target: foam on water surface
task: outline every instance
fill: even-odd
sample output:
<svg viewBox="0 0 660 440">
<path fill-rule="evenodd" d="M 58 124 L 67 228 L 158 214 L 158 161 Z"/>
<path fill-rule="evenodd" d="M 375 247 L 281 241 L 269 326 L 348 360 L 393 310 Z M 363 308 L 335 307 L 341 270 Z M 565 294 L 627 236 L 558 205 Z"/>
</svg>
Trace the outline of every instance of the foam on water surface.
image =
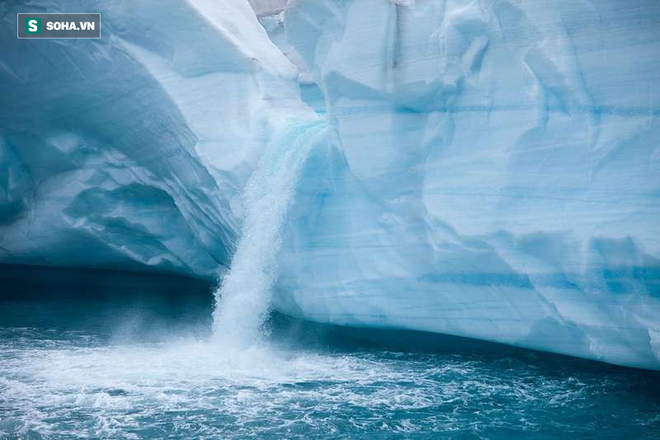
<svg viewBox="0 0 660 440">
<path fill-rule="evenodd" d="M 401 352 L 366 344 L 338 344 L 327 331 L 307 324 L 278 318 L 271 321 L 272 335 L 262 337 L 259 343 L 236 349 L 213 340 L 210 316 L 212 295 L 209 287 L 181 280 L 152 277 L 66 272 L 66 284 L 39 273 L 14 270 L 7 276 L 0 270 L 3 291 L 0 297 L 0 438 L 203 438 L 357 438 L 421 437 L 428 435 L 480 438 L 511 438 L 512 433 L 538 438 L 593 437 L 593 432 L 608 432 L 613 437 L 653 438 L 660 428 L 660 381 L 656 372 L 619 368 L 597 363 L 502 347 L 488 352 Z M 387 341 L 405 337 L 388 334 Z"/>
<path fill-rule="evenodd" d="M 462 435 L 472 438 L 504 438 L 514 431 L 538 438 L 551 438 L 568 433 L 576 438 L 589 436 L 598 430 L 650 439 L 660 426 L 660 402 L 653 398 L 654 374 L 590 364 L 584 361 L 537 357 L 533 355 L 454 355 L 389 352 L 381 350 L 321 350 L 278 346 L 252 347 L 233 357 L 218 350 L 215 343 L 187 340 L 176 342 L 106 345 L 83 333 L 68 334 L 58 341 L 34 329 L 16 329 L 9 339 L 4 331 L 0 335 L 0 412 L 0 434 L 34 438 L 86 437 L 119 438 L 170 437 L 175 438 L 242 438 L 253 435 L 277 438 L 288 438 L 377 436 Z M 30 340 L 28 347 L 19 344 L 21 334 Z"/>
</svg>

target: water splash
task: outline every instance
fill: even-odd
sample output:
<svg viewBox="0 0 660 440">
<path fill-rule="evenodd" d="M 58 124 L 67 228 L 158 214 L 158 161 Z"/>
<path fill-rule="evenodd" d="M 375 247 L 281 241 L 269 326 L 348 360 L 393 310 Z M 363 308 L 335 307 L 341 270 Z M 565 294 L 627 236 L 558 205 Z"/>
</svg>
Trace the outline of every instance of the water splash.
<svg viewBox="0 0 660 440">
<path fill-rule="evenodd" d="M 243 197 L 245 212 L 242 234 L 232 261 L 230 270 L 217 291 L 213 330 L 215 340 L 232 347 L 245 348 L 261 340 L 264 321 L 269 310 L 271 299 L 271 291 L 277 275 L 277 256 L 282 244 L 281 229 L 294 198 L 296 185 L 303 164 L 312 148 L 325 139 L 325 123 L 319 120 L 303 124 L 297 124 L 272 141 L 247 184 Z"/>
</svg>

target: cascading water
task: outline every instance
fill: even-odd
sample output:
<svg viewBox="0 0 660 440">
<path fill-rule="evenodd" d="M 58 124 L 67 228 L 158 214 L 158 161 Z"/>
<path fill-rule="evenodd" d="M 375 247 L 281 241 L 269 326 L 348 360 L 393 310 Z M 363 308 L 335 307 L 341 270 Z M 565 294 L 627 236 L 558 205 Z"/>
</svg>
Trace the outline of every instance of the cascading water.
<svg viewBox="0 0 660 440">
<path fill-rule="evenodd" d="M 196 315 L 209 317 L 206 286 L 198 292 L 204 300 L 198 307 L 181 306 L 192 293 L 187 286 L 177 290 L 173 301 L 171 279 L 162 282 L 165 293 L 148 292 L 160 283 L 119 282 L 99 297 L 86 276 L 80 288 L 67 282 L 37 287 L 38 301 L 25 286 L 14 287 L 17 293 L 0 300 L 0 438 L 222 438 L 271 437 L 275 438 L 452 437 L 506 438 L 514 431 L 522 436 L 552 439 L 568 433 L 575 438 L 592 438 L 594 432 L 605 432 L 613 438 L 658 438 L 660 405 L 657 373 L 590 364 L 586 361 L 499 347 L 487 353 L 427 353 L 394 351 L 332 343 L 322 338 L 316 342 L 292 331 L 282 343 L 262 344 L 262 330 L 278 272 L 278 260 L 285 226 L 304 171 L 311 169 L 311 152 L 337 142 L 323 121 L 293 124 L 272 141 L 244 190 L 244 226 L 230 270 L 217 295 L 213 329 L 215 341 L 199 340 Z M 139 307 L 137 298 L 149 298 Z M 413 336 L 398 335 L 399 342 Z"/>
<path fill-rule="evenodd" d="M 281 230 L 290 206 L 294 199 L 297 180 L 305 160 L 313 147 L 325 139 L 326 124 L 319 120 L 302 124 L 297 123 L 272 141 L 246 186 L 243 196 L 245 212 L 242 234 L 232 261 L 230 270 L 217 291 L 213 330 L 215 340 L 232 347 L 243 348 L 249 346 L 260 339 L 264 322 L 270 305 L 271 291 L 277 275 L 277 263 L 276 258 L 282 243 Z"/>
</svg>

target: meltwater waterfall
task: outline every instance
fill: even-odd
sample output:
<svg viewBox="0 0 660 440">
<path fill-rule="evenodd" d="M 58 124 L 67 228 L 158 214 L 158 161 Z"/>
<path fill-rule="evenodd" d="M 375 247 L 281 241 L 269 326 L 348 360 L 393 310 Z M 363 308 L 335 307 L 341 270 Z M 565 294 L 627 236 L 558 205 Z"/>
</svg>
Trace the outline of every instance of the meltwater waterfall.
<svg viewBox="0 0 660 440">
<path fill-rule="evenodd" d="M 262 328 L 270 305 L 271 291 L 277 275 L 277 263 L 276 258 L 282 243 L 281 231 L 289 208 L 294 199 L 299 173 L 311 149 L 325 139 L 326 125 L 322 120 L 305 123 L 295 123 L 269 143 L 268 148 L 246 186 L 243 196 L 245 213 L 241 236 L 228 273 L 216 293 L 216 304 L 214 312 L 214 339 L 232 347 L 246 347 L 259 340 L 262 333 Z"/>
</svg>

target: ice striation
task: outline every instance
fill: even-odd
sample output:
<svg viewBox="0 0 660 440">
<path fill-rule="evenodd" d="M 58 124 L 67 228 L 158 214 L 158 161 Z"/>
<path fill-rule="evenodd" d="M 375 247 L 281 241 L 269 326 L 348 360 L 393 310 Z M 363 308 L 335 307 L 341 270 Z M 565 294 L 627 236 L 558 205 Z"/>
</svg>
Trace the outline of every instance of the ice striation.
<svg viewBox="0 0 660 440">
<path fill-rule="evenodd" d="M 338 134 L 337 148 L 317 152 L 302 175 L 282 254 L 276 307 L 290 314 L 339 325 L 415 329 L 488 340 L 637 367 L 660 368 L 660 89 L 660 4 L 653 1 L 470 1 L 292 0 L 284 14 L 287 37 L 324 93 L 328 120 Z"/>
<path fill-rule="evenodd" d="M 354 326 L 422 330 L 491 341 L 643 368 L 660 369 L 660 89 L 660 4 L 650 0 L 615 1 L 303 0 L 272 1 L 224 0 L 96 2 L 84 6 L 103 13 L 102 40 L 15 40 L 15 14 L 29 6 L 3 3 L 0 36 L 0 262 L 158 270 L 208 278 L 223 275 L 215 326 L 218 335 L 253 340 L 269 308 L 317 322 Z M 47 12 L 79 11 L 79 2 L 62 0 L 28 8 Z"/>
</svg>

